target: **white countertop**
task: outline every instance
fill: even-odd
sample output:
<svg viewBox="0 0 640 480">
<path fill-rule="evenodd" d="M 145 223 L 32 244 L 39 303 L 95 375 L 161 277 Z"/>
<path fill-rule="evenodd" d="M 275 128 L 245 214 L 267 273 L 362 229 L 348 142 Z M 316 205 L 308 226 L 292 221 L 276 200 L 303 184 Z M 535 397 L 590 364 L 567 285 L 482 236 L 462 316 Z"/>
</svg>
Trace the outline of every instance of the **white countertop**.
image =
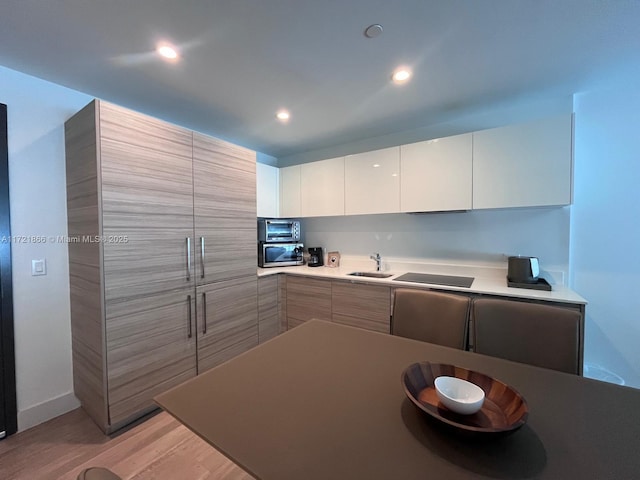
<svg viewBox="0 0 640 480">
<path fill-rule="evenodd" d="M 374 262 L 363 257 L 351 257 L 341 260 L 340 267 L 332 267 L 324 266 L 320 267 L 296 266 L 261 268 L 257 268 L 259 277 L 280 273 L 313 277 L 344 280 L 361 283 L 377 284 L 397 287 L 408 286 L 415 288 L 436 288 L 442 290 L 461 291 L 530 299 L 534 299 L 575 304 L 587 304 L 586 300 L 570 289 L 556 280 L 565 278 L 562 272 L 544 272 L 540 275 L 552 283 L 552 291 L 508 287 L 506 277 L 506 266 L 468 265 L 448 263 L 436 263 L 398 259 L 384 262 L 382 272 L 392 275 L 386 278 L 356 277 L 347 275 L 355 271 L 372 272 L 376 271 Z M 409 272 L 475 277 L 470 288 L 399 281 L 393 279 Z"/>
</svg>

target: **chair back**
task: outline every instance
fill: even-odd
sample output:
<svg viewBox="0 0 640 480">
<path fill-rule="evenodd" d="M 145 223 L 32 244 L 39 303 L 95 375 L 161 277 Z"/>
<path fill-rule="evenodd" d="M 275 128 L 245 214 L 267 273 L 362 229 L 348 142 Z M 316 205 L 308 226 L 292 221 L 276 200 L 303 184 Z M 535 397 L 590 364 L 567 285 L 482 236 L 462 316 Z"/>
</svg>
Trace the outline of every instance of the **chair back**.
<svg viewBox="0 0 640 480">
<path fill-rule="evenodd" d="M 574 374 L 580 374 L 580 335 L 581 315 L 579 311 L 556 306 L 506 300 L 481 298 L 474 300 L 472 309 L 473 329 L 473 344 L 475 352 Z"/>
<path fill-rule="evenodd" d="M 391 334 L 460 349 L 466 349 L 470 306 L 470 297 L 426 290 L 396 289 L 391 328 Z"/>
</svg>

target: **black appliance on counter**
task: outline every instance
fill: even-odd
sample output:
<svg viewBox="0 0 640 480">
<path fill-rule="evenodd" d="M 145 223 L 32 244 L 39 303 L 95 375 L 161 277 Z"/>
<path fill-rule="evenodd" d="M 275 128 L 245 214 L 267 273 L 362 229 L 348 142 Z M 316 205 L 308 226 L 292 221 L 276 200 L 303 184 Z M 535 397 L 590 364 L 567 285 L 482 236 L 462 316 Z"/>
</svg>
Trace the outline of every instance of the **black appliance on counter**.
<svg viewBox="0 0 640 480">
<path fill-rule="evenodd" d="M 538 258 L 534 257 L 518 256 L 510 256 L 508 259 L 508 279 L 513 282 L 518 283 L 536 283 L 539 275 L 539 263 Z"/>
<path fill-rule="evenodd" d="M 323 258 L 323 247 L 309 247 L 308 250 L 309 255 L 308 266 L 311 267 L 318 267 L 324 265 Z"/>
<path fill-rule="evenodd" d="M 551 291 L 553 287 L 543 278 L 539 277 L 540 270 L 539 267 L 539 261 L 537 257 L 519 256 L 510 256 L 508 259 L 507 282 L 507 286 L 512 287 Z"/>
</svg>

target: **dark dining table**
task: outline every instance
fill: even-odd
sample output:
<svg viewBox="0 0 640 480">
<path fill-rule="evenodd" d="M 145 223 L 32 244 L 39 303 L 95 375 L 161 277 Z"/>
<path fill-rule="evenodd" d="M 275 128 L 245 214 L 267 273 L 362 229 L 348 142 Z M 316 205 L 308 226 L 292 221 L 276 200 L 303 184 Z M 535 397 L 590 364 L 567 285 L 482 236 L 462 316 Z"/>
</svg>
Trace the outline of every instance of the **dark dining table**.
<svg viewBox="0 0 640 480">
<path fill-rule="evenodd" d="M 254 477 L 263 480 L 317 480 L 340 479 L 359 480 L 444 479 L 587 479 L 610 480 L 640 478 L 640 390 L 431 344 L 313 319 L 155 398 L 160 406 Z M 423 361 L 451 364 L 483 373 L 514 387 L 526 400 L 529 412 L 525 425 L 508 434 L 466 434 L 424 413 L 407 398 L 401 380 L 402 372 L 411 364 Z"/>
</svg>

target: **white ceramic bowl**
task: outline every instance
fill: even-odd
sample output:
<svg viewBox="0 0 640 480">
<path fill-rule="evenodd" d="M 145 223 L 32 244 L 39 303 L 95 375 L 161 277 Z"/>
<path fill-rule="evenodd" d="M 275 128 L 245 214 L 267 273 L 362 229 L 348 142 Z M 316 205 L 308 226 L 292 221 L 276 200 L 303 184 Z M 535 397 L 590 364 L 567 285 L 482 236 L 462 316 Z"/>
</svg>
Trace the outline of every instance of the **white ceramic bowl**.
<svg viewBox="0 0 640 480">
<path fill-rule="evenodd" d="M 480 410 L 484 402 L 485 394 L 482 388 L 468 381 L 453 377 L 445 376 L 440 376 L 435 379 L 435 387 L 437 395 L 441 403 L 450 410 L 459 414 L 468 415 L 475 413 Z"/>
</svg>

